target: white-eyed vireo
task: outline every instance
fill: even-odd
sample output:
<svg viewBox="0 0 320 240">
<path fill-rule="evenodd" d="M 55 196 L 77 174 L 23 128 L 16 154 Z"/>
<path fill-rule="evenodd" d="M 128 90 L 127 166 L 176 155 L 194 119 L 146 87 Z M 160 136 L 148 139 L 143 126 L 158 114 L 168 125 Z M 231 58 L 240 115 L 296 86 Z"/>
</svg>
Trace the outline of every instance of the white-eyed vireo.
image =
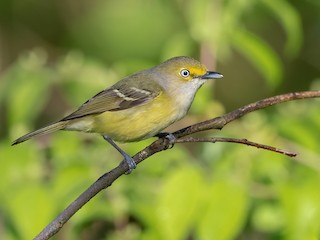
<svg viewBox="0 0 320 240">
<path fill-rule="evenodd" d="M 135 161 L 116 145 L 113 140 L 123 142 L 139 141 L 156 135 L 168 126 L 185 116 L 194 98 L 197 91 L 206 80 L 223 77 L 220 73 L 208 71 L 206 67 L 198 61 L 188 57 L 176 57 L 166 61 L 155 67 L 135 73 L 121 80 L 112 86 L 102 91 L 87 101 L 74 112 L 55 123 L 27 134 L 14 141 L 12 145 L 18 144 L 31 138 L 32 137 L 49 133 L 59 130 L 71 130 L 96 133 L 100 134 L 122 154 L 129 166 L 129 171 L 135 168 Z"/>
</svg>

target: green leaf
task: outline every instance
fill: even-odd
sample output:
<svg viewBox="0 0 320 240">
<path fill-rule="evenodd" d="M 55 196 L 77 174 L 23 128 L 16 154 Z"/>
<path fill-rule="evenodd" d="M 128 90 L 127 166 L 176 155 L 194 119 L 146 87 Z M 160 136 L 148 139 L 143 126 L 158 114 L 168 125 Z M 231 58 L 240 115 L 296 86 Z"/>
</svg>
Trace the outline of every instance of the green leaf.
<svg viewBox="0 0 320 240">
<path fill-rule="evenodd" d="M 47 188 L 41 185 L 21 185 L 21 187 L 8 197 L 7 210 L 10 214 L 11 218 L 10 220 L 13 224 L 21 238 L 22 239 L 32 239 L 37 234 L 44 228 L 46 224 L 52 220 L 55 214 L 55 210 L 56 202 L 47 189 Z"/>
<path fill-rule="evenodd" d="M 296 184 L 289 184 L 281 188 L 280 189 L 280 200 L 282 204 L 286 219 L 286 239 L 294 240 L 307 239 L 317 239 L 320 233 L 320 194 L 319 190 L 320 178 L 316 179 L 312 179 L 309 183 Z"/>
<path fill-rule="evenodd" d="M 278 205 L 276 204 L 264 203 L 263 203 L 258 205 L 255 211 L 253 212 L 252 223 L 257 230 L 264 232 L 275 232 L 281 230 L 283 227 L 283 222 L 284 220 L 282 208 Z"/>
<path fill-rule="evenodd" d="M 248 205 L 248 198 L 246 194 L 246 189 L 242 186 L 236 183 L 229 182 L 225 181 L 219 181 L 217 182 L 213 182 L 210 189 L 206 191 L 206 197 L 208 202 L 207 206 L 203 212 L 201 216 L 200 222 L 197 231 L 200 239 L 206 240 L 217 239 L 221 240 L 234 239 L 244 224 L 246 219 L 246 213 Z"/>
<path fill-rule="evenodd" d="M 267 81 L 268 85 L 273 88 L 277 87 L 280 84 L 282 76 L 282 65 L 280 60 L 278 56 L 270 46 L 257 36 L 243 29 L 238 29 L 233 32 L 232 36 L 232 45 L 248 59 L 260 72 L 264 76 Z"/>
<path fill-rule="evenodd" d="M 163 186 L 154 212 L 157 214 L 159 235 L 161 235 L 163 239 L 171 240 L 180 239 L 185 239 L 190 233 L 190 228 L 199 209 L 199 201 L 201 200 L 201 196 L 204 191 L 203 187 L 204 183 L 199 171 L 192 168 L 183 168 L 173 172 L 171 176 L 168 176 Z"/>
<path fill-rule="evenodd" d="M 195 43 L 191 41 L 191 40 L 185 31 L 179 31 L 168 38 L 164 44 L 162 52 L 162 59 L 165 60 L 175 56 L 192 55 L 193 50 L 196 48 Z"/>
<path fill-rule="evenodd" d="M 6 101 L 8 108 L 8 112 L 9 122 L 13 124 L 24 122 L 33 122 L 35 118 L 45 104 L 49 95 L 48 93 L 51 80 L 51 72 L 44 68 L 44 64 L 46 60 L 43 51 L 34 50 L 27 56 L 22 57 L 8 72 L 4 80 L 9 82 L 6 93 Z"/>
<path fill-rule="evenodd" d="M 282 0 L 272 1 L 268 0 L 264 0 L 260 2 L 262 3 L 277 17 L 279 21 L 282 25 L 287 34 L 287 40 L 285 48 L 285 52 L 289 57 L 293 57 L 297 55 L 302 45 L 303 37 L 302 25 L 298 11 L 287 1 Z"/>
<path fill-rule="evenodd" d="M 29 146 L 23 144 L 11 147 L 9 141 L 0 141 L 0 168 L 2 172 L 1 176 L 3 180 L 0 183 L 0 201 L 9 193 L 15 191 L 15 186 L 23 184 L 27 181 L 40 181 L 43 175 L 40 164 L 43 157 L 42 153 L 40 153 L 34 144 L 30 142 Z"/>
</svg>

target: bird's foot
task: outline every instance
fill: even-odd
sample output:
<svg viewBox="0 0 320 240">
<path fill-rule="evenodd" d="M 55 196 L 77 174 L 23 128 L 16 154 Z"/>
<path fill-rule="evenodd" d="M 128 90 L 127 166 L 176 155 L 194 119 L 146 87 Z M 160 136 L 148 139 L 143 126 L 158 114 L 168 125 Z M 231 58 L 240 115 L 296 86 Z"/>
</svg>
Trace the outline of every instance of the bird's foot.
<svg viewBox="0 0 320 240">
<path fill-rule="evenodd" d="M 166 132 L 162 132 L 156 135 L 156 136 L 160 138 L 164 139 L 168 141 L 168 145 L 167 149 L 169 149 L 173 147 L 176 141 L 176 137 L 171 133 Z"/>
<path fill-rule="evenodd" d="M 136 168 L 136 164 L 133 158 L 130 156 L 126 154 L 127 155 L 123 155 L 124 157 L 125 158 L 121 161 L 127 162 L 125 163 L 127 164 L 129 169 L 125 174 L 129 174 Z"/>
<path fill-rule="evenodd" d="M 103 138 L 111 144 L 124 158 L 122 161 L 127 163 L 129 169 L 126 173 L 126 174 L 130 174 L 136 167 L 136 164 L 133 158 L 130 156 L 118 146 L 116 145 L 112 139 L 107 136 L 103 135 Z"/>
</svg>

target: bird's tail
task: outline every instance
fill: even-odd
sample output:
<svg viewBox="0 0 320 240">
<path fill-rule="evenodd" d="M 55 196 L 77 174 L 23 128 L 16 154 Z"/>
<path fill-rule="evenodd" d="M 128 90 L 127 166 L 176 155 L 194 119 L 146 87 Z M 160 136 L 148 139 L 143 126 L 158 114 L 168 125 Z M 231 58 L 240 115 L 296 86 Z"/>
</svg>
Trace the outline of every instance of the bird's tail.
<svg viewBox="0 0 320 240">
<path fill-rule="evenodd" d="M 12 145 L 15 145 L 23 142 L 30 139 L 31 138 L 35 136 L 38 136 L 46 134 L 59 130 L 63 129 L 66 127 L 67 123 L 66 121 L 61 121 L 56 123 L 55 123 L 37 130 L 29 133 L 19 138 L 12 142 Z"/>
</svg>

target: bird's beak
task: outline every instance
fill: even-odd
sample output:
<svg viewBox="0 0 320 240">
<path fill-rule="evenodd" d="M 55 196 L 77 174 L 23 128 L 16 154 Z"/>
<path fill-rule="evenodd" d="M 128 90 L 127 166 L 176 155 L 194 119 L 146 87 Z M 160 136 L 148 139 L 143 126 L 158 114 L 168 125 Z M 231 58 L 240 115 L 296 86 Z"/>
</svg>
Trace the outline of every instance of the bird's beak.
<svg viewBox="0 0 320 240">
<path fill-rule="evenodd" d="M 207 71 L 207 72 L 199 78 L 204 79 L 218 79 L 223 77 L 224 76 L 220 73 L 211 71 Z"/>
</svg>

